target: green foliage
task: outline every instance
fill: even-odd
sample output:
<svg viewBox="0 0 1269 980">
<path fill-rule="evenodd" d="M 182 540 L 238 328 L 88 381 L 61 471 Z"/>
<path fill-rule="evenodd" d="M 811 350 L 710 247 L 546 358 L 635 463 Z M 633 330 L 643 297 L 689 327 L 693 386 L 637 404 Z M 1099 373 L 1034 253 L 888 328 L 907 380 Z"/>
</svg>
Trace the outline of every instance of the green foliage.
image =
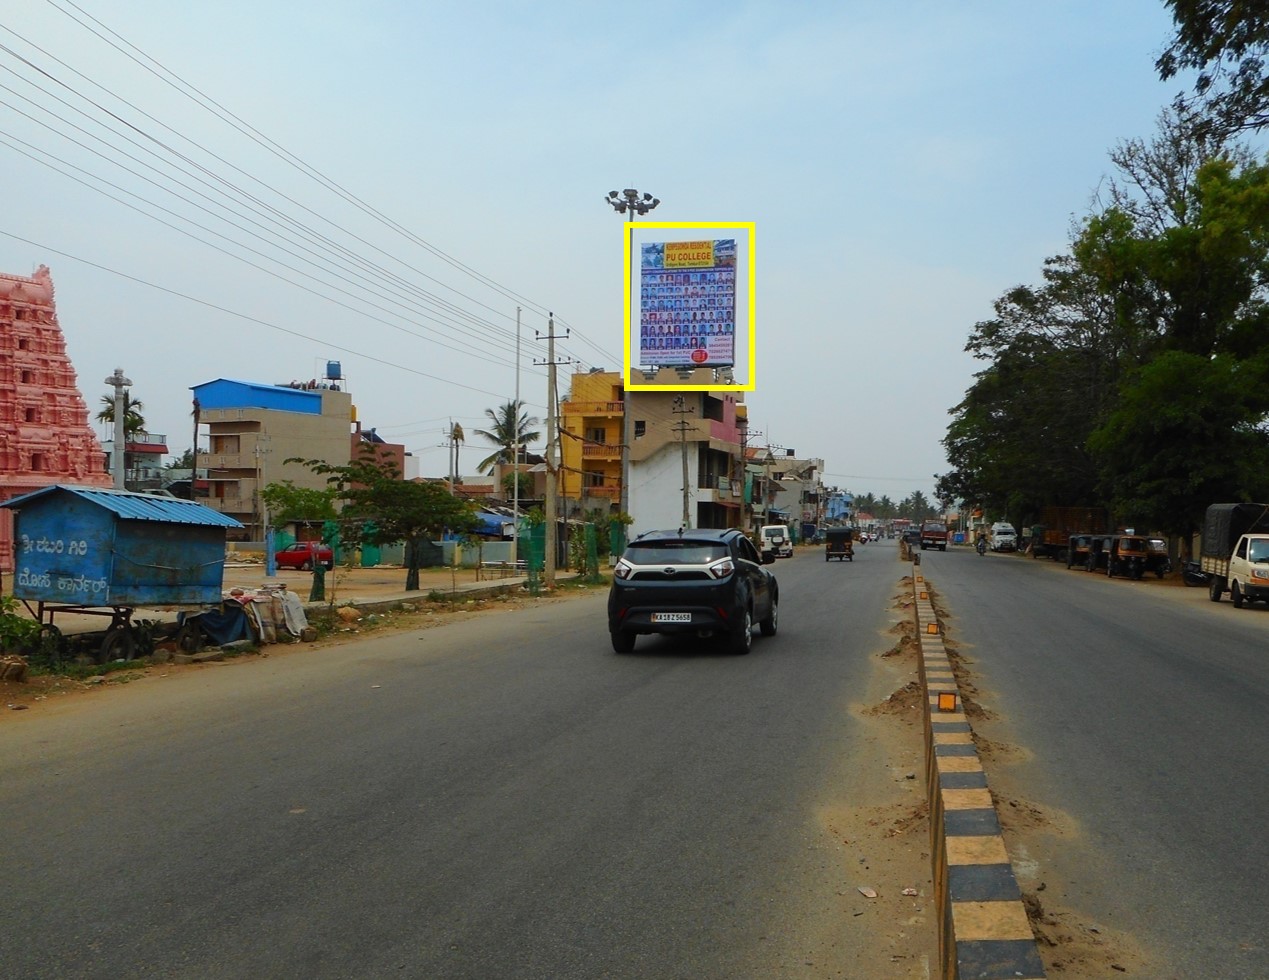
<svg viewBox="0 0 1269 980">
<path fill-rule="evenodd" d="M 196 466 L 196 457 L 193 448 L 187 448 L 181 453 L 172 457 L 172 459 L 164 468 L 168 470 L 193 470 Z"/>
<path fill-rule="evenodd" d="M 1090 447 L 1096 452 L 1108 493 L 1125 523 L 1140 523 L 1179 535 L 1189 535 L 1200 526 L 1205 508 L 1215 500 L 1263 499 L 1269 491 L 1269 434 L 1259 425 L 1269 407 L 1269 381 L 1262 363 L 1241 362 L 1226 354 L 1209 357 L 1169 350 L 1135 373 L 1122 390 L 1118 406 L 1089 438 Z"/>
<path fill-rule="evenodd" d="M 0 595 L 0 652 L 20 653 L 29 650 L 38 638 L 41 624 L 21 614 L 19 601 L 11 595 Z"/>
<path fill-rule="evenodd" d="M 126 389 L 123 394 L 124 420 L 124 435 L 128 436 L 145 432 L 146 421 L 141 413 L 144 408 L 142 401 L 133 399 Z M 114 423 L 115 413 L 115 402 L 113 394 L 100 396 L 104 406 L 95 417 L 97 421 Z"/>
<path fill-rule="evenodd" d="M 490 430 L 477 429 L 473 432 L 499 448 L 479 463 L 479 472 L 490 473 L 496 463 L 512 463 L 515 459 L 515 446 L 520 446 L 522 452 L 524 446 L 540 438 L 540 433 L 532 429 L 541 421 L 523 410 L 523 402 L 510 401 L 500 406 L 497 410 L 486 408 L 485 413 L 492 423 Z"/>
<path fill-rule="evenodd" d="M 1264 424 L 1269 408 L 1264 366 L 1269 354 L 1265 329 L 1269 324 L 1269 170 L 1239 147 L 1226 147 L 1181 109 L 1163 115 L 1155 140 L 1123 142 L 1111 155 L 1119 173 L 1109 181 L 1109 202 L 1074 229 L 1070 253 L 1045 262 L 1041 286 L 1016 286 L 995 302 L 995 318 L 975 325 L 966 349 L 988 363 L 955 409 L 943 442 L 953 469 L 937 480 L 940 500 L 960 499 L 1025 522 L 1045 505 L 1110 506 L 1120 520 L 1182 534 L 1192 529 L 1213 499 L 1245 499 L 1265 470 Z"/>
<path fill-rule="evenodd" d="M 322 489 L 298 487 L 290 479 L 276 483 L 269 483 L 261 493 L 269 512 L 270 522 L 275 527 L 294 522 L 314 522 L 332 520 L 337 517 L 336 502 L 339 497 L 339 490 L 333 486 Z"/>
<path fill-rule="evenodd" d="M 479 523 L 473 505 L 452 495 L 440 483 L 403 481 L 395 466 L 377 457 L 372 447 L 363 446 L 360 460 L 337 466 L 322 460 L 297 460 L 314 472 L 325 476 L 335 499 L 344 501 L 341 517 L 345 541 L 356 539 L 363 543 L 380 545 L 404 542 L 407 568 L 406 591 L 418 590 L 419 547 L 423 541 L 438 538 L 446 531 L 461 535 L 474 531 Z"/>
<path fill-rule="evenodd" d="M 1241 0 L 1164 0 L 1172 13 L 1177 30 L 1172 42 L 1155 63 L 1161 79 L 1167 80 L 1184 71 L 1195 71 L 1195 101 L 1203 106 L 1213 128 L 1226 132 L 1242 129 L 1260 129 L 1269 123 L 1269 79 L 1265 66 L 1269 53 L 1269 21 L 1262 4 Z"/>
</svg>

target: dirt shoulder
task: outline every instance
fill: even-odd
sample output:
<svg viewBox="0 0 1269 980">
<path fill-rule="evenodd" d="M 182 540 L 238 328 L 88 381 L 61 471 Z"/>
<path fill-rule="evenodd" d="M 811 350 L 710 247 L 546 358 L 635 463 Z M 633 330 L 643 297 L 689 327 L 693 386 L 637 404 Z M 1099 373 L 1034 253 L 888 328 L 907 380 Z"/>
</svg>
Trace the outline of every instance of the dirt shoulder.
<svg viewBox="0 0 1269 980">
<path fill-rule="evenodd" d="M 263 656 L 299 655 L 315 646 L 348 643 L 369 635 L 428 629 L 473 616 L 548 606 L 607 589 L 606 583 L 588 586 L 565 581 L 535 597 L 514 578 L 501 578 L 469 569 L 420 569 L 419 590 L 405 592 L 406 570 L 398 565 L 369 568 L 337 568 L 325 576 L 328 616 L 310 610 L 310 624 L 316 627 L 319 635 L 313 643 L 281 642 L 229 655 L 214 664 L 149 663 L 138 660 L 104 673 L 85 677 L 29 673 L 23 683 L 0 678 L 0 725 L 10 712 L 37 709 L 44 703 L 82 696 L 116 685 L 250 661 Z M 227 566 L 222 588 L 251 590 L 283 584 L 307 603 L 313 573 L 285 570 L 272 577 L 265 575 L 263 563 Z M 67 633 L 102 630 L 110 621 L 99 616 L 66 614 L 57 616 L 57 626 Z M 133 618 L 173 621 L 181 607 L 138 609 Z M 392 599 L 392 607 L 384 611 L 339 611 L 342 604 Z M 509 586 L 507 590 L 496 595 L 465 595 L 460 589 L 484 584 Z"/>
</svg>

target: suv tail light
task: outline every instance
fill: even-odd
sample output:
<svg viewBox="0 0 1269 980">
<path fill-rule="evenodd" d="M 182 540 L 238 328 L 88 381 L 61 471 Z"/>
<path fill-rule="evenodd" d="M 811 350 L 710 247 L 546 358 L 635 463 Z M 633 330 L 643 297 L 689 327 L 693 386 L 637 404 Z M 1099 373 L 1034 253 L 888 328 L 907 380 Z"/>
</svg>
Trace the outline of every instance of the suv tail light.
<svg viewBox="0 0 1269 980">
<path fill-rule="evenodd" d="M 729 557 L 713 564 L 708 567 L 708 571 L 713 578 L 718 579 L 725 578 L 730 575 L 735 571 L 735 566 L 733 562 Z"/>
</svg>

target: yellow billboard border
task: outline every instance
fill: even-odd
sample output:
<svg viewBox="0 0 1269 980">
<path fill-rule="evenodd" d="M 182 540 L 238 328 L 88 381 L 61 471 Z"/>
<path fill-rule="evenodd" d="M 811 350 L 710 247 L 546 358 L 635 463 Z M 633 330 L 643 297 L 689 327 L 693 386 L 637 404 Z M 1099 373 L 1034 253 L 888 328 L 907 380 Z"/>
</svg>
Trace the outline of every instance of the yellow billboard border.
<svg viewBox="0 0 1269 980">
<path fill-rule="evenodd" d="M 756 383 L 755 348 L 756 299 L 755 222 L 642 222 L 628 221 L 623 224 L 626 231 L 623 248 L 624 262 L 624 326 L 623 381 L 626 391 L 754 391 Z M 638 229 L 715 229 L 719 228 L 747 229 L 747 253 L 748 341 L 747 384 L 729 384 L 691 385 L 633 384 L 631 380 L 631 324 L 634 281 L 631 273 L 633 230 Z"/>
</svg>

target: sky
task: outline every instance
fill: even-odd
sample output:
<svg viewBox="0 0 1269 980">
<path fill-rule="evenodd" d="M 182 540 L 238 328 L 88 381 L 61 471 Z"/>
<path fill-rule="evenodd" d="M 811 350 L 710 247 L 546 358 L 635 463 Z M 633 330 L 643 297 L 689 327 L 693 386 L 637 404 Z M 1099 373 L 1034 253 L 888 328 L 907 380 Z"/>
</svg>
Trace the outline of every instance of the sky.
<svg viewBox="0 0 1269 980">
<path fill-rule="evenodd" d="M 520 393 L 533 415 L 545 418 L 548 313 L 553 313 L 561 371 L 622 368 L 624 223 L 603 198 L 631 186 L 662 201 L 647 220 L 755 223 L 755 390 L 746 394 L 753 439 L 824 459 L 826 485 L 902 499 L 948 469 L 941 442 L 953 409 L 983 366 L 963 351 L 972 328 L 1014 284 L 1038 282 L 1044 258 L 1060 253 L 1110 171 L 1108 153 L 1120 140 L 1151 137 L 1160 112 L 1186 82 L 1159 82 L 1152 64 L 1172 34 L 1163 0 L 831 2 L 493 2 L 481 5 L 403 0 L 227 0 L 177 5 L 156 0 L 8 0 L 0 14 L 0 272 L 29 276 L 42 263 L 51 268 L 60 323 L 92 415 L 115 368 L 123 368 L 151 432 L 166 434 L 174 455 L 192 445 L 192 386 L 222 377 L 276 384 L 319 377 L 338 360 L 362 424 L 418 456 L 423 476 L 447 472 L 446 434 L 454 421 L 468 433 L 459 468 L 469 474 L 489 450 L 473 430 L 489 426 L 484 413 Z"/>
</svg>

